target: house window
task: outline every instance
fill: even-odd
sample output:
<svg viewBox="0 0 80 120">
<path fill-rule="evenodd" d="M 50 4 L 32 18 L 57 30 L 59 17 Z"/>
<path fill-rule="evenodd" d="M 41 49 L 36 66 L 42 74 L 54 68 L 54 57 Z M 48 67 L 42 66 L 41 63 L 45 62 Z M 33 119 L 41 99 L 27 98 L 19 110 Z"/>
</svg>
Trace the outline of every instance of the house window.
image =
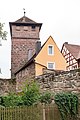
<svg viewBox="0 0 80 120">
<path fill-rule="evenodd" d="M 54 69 L 55 68 L 55 64 L 52 62 L 48 62 L 47 67 L 49 69 Z"/>
<path fill-rule="evenodd" d="M 53 55 L 53 47 L 54 46 L 50 45 L 48 47 L 48 55 Z"/>
</svg>

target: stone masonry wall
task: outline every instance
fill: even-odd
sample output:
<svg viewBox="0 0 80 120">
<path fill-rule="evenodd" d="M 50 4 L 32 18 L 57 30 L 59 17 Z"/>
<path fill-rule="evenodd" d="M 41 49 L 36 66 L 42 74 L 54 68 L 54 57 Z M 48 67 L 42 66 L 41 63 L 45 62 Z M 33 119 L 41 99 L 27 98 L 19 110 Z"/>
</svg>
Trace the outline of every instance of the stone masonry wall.
<svg viewBox="0 0 80 120">
<path fill-rule="evenodd" d="M 10 92 L 15 92 L 16 88 L 16 84 L 15 80 L 7 79 L 0 79 L 0 95 L 5 95 Z"/>
<path fill-rule="evenodd" d="M 12 46 L 11 57 L 11 71 L 12 75 L 10 76 L 14 75 L 12 74 L 16 72 L 14 71 L 16 71 L 24 64 L 26 64 L 24 63 L 28 61 L 28 53 L 31 48 L 32 52 L 32 57 L 34 55 L 35 51 L 36 40 L 32 39 L 27 40 L 29 39 L 19 39 L 21 40 L 17 39 L 18 40 L 14 39 L 12 42 Z"/>
<path fill-rule="evenodd" d="M 76 93 L 80 93 L 80 70 L 75 70 L 73 71 L 65 71 L 67 72 L 54 71 L 50 73 L 49 72 L 44 74 L 45 75 L 39 76 L 37 77 L 36 80 L 40 86 L 40 88 L 41 92 L 50 91 L 54 92 L 52 93 L 59 92 L 63 92 L 61 91 L 65 92 L 65 91 L 69 92 L 67 91 L 71 92 L 69 91 Z"/>
<path fill-rule="evenodd" d="M 45 72 L 45 74 L 37 77 L 36 79 L 35 77 L 35 79 L 38 83 L 40 86 L 40 88 L 41 92 L 50 91 L 54 93 L 60 92 L 64 91 L 63 92 L 67 91 L 68 93 L 68 91 L 71 92 L 69 91 L 76 93 L 80 93 L 80 68 L 79 70 L 69 71 L 64 72 L 62 71 L 55 71 L 51 72 L 53 71 L 49 72 L 50 71 Z M 32 80 L 34 80 L 35 75 L 34 66 L 34 64 L 30 64 L 32 65 L 30 66 L 26 69 L 26 67 L 24 71 L 22 71 L 22 73 L 17 74 L 16 79 L 17 80 L 13 79 L 14 80 L 8 79 L 0 79 L 0 95 L 5 95 L 10 92 L 20 92 L 21 90 L 22 83 L 23 85 L 26 81 L 29 82 Z M 21 76 L 22 74 L 22 78 Z"/>
<path fill-rule="evenodd" d="M 33 63 L 29 65 L 29 66 L 18 73 L 16 75 L 16 92 L 20 92 L 25 84 L 26 83 L 32 81 L 30 80 L 34 80 L 35 76 L 35 64 Z"/>
</svg>

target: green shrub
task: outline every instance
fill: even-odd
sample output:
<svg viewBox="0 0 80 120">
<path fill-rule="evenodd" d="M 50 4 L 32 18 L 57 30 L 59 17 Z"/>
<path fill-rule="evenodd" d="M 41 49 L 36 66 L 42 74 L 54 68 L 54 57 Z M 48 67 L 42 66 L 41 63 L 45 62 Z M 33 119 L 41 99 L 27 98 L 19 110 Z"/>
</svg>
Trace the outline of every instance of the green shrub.
<svg viewBox="0 0 80 120">
<path fill-rule="evenodd" d="M 24 94 L 22 96 L 23 104 L 29 106 L 34 104 L 39 101 L 39 97 L 40 95 L 39 91 L 39 87 L 36 82 L 32 82 L 31 84 L 27 84 L 24 90 Z"/>
<path fill-rule="evenodd" d="M 19 106 L 23 104 L 22 97 L 20 96 L 15 95 L 17 94 L 11 93 L 9 95 L 5 96 L 2 97 L 1 105 L 7 107 L 15 106 Z"/>
<path fill-rule="evenodd" d="M 41 93 L 40 100 L 41 103 L 50 104 L 52 101 L 52 94 L 50 92 L 46 92 L 42 94 Z"/>
<path fill-rule="evenodd" d="M 77 120 L 78 108 L 78 99 L 77 95 L 76 95 L 72 93 L 60 93 L 56 94 L 54 98 L 55 102 L 58 106 L 62 119 L 62 120 L 66 120 L 69 116 L 70 119 Z"/>
<path fill-rule="evenodd" d="M 18 106 L 25 105 L 29 106 L 34 104 L 38 102 L 39 100 L 40 93 L 39 92 L 39 87 L 36 82 L 32 82 L 31 84 L 26 84 L 26 88 L 25 86 L 24 91 L 22 91 L 22 94 L 21 92 L 19 96 L 17 93 L 17 95 L 13 93 L 11 93 L 5 96 L 1 96 L 0 99 L 0 106 L 10 107 L 13 106 Z"/>
</svg>

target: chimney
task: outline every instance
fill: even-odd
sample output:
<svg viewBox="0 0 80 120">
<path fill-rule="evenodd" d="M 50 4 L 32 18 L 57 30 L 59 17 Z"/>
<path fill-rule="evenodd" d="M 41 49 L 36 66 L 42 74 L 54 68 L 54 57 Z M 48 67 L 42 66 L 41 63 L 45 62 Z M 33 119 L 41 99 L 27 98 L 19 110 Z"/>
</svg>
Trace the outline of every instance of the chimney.
<svg viewBox="0 0 80 120">
<path fill-rule="evenodd" d="M 41 41 L 37 41 L 36 44 L 36 54 L 38 54 L 41 49 Z"/>
</svg>

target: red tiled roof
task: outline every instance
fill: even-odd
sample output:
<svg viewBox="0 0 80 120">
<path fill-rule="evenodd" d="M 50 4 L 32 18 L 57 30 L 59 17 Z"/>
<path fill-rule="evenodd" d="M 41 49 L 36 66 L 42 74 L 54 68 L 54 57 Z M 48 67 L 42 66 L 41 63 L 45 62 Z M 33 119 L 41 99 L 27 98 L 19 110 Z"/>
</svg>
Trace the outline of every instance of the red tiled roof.
<svg viewBox="0 0 80 120">
<path fill-rule="evenodd" d="M 80 45 L 76 45 L 65 43 L 64 44 L 64 45 L 68 50 L 76 59 L 80 59 Z"/>
</svg>

